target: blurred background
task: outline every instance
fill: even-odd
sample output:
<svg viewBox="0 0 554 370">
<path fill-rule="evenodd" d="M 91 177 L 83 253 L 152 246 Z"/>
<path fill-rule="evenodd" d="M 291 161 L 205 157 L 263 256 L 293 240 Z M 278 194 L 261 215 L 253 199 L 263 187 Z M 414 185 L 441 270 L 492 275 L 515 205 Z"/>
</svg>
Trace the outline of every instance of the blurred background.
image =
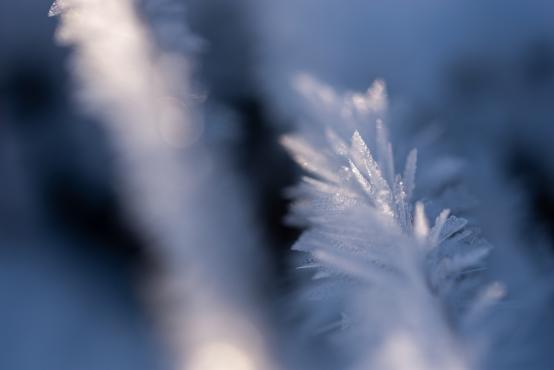
<svg viewBox="0 0 554 370">
<path fill-rule="evenodd" d="M 551 274 L 554 254 L 554 48 L 554 3 L 550 1 L 328 0 L 174 0 L 188 9 L 181 20 L 202 43 L 194 55 L 193 84 L 204 98 L 197 108 L 203 120 L 202 140 L 210 150 L 225 157 L 225 170 L 236 178 L 240 201 L 211 206 L 221 215 L 221 230 L 237 214 L 249 214 L 246 228 L 236 232 L 255 236 L 259 255 L 248 260 L 258 271 L 248 278 L 254 286 L 253 300 L 276 331 L 274 347 L 283 345 L 287 323 L 284 304 L 297 283 L 289 250 L 301 231 L 284 223 L 289 205 L 285 192 L 301 175 L 279 143 L 280 136 L 291 130 L 300 110 L 289 81 L 299 72 L 308 72 L 342 90 L 365 91 L 376 77 L 386 80 L 393 108 L 394 136 L 413 139 L 421 132 L 431 132 L 439 152 L 465 159 L 463 178 L 472 195 L 484 205 L 476 215 L 490 239 L 501 241 L 508 225 L 515 226 L 518 252 L 533 262 L 539 274 Z M 171 352 L 146 289 L 166 267 L 148 233 L 128 213 L 118 180 L 117 151 L 99 116 L 86 111 L 75 99 L 76 83 L 70 68 L 72 47 L 57 45 L 54 35 L 60 19 L 48 17 L 51 0 L 0 0 L 0 332 L 0 368 L 5 370 L 172 369 Z M 554 306 L 547 304 L 540 311 L 546 331 L 554 328 Z M 222 197 L 235 196 L 233 191 L 213 187 Z M 504 212 L 513 215 L 514 221 L 503 223 Z M 547 369 L 543 362 L 531 368 Z M 215 173 L 210 181 L 220 182 Z"/>
</svg>

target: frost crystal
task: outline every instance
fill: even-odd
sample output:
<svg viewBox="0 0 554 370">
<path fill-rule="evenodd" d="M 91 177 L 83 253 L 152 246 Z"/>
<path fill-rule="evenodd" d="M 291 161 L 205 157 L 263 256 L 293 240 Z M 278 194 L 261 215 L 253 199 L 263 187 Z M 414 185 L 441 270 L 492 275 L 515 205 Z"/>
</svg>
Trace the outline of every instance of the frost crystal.
<svg viewBox="0 0 554 370">
<path fill-rule="evenodd" d="M 470 230 L 465 230 L 466 220 L 452 216 L 448 210 L 442 211 L 431 226 L 423 203 L 412 201 L 415 186 L 417 150 L 409 151 L 402 174 L 396 174 L 392 147 L 385 121 L 387 103 L 385 87 L 382 81 L 375 82 L 366 95 L 354 94 L 341 94 L 303 74 L 295 84 L 308 104 L 308 124 L 301 126 L 298 135 L 284 137 L 283 143 L 300 165 L 310 174 L 293 192 L 296 199 L 291 219 L 308 228 L 294 246 L 295 250 L 308 253 L 308 262 L 302 267 L 314 269 L 313 284 L 307 287 L 306 298 L 317 305 L 336 308 L 335 313 L 319 318 L 316 313 L 308 325 L 315 325 L 314 332 L 331 332 L 344 351 L 353 355 L 352 368 L 421 369 L 466 369 L 469 365 L 460 350 L 462 338 L 452 333 L 451 325 L 459 326 L 468 314 L 473 298 L 483 284 L 479 274 L 490 247 Z M 396 358 L 390 346 L 401 344 L 411 354 L 403 360 Z M 347 330 L 340 330 L 343 326 L 332 321 L 341 322 L 347 321 L 357 324 Z M 376 349 L 371 356 L 367 353 L 369 347 Z"/>
<path fill-rule="evenodd" d="M 63 12 L 66 7 L 66 4 L 64 0 L 56 0 L 51 6 L 49 10 L 48 15 L 50 17 L 58 16 L 59 15 Z"/>
</svg>

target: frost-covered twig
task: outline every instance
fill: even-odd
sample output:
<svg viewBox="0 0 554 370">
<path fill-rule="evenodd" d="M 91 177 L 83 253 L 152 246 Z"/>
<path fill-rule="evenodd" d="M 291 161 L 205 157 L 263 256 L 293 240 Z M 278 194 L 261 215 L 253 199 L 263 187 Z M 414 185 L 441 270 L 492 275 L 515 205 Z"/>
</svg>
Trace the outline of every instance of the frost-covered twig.
<svg viewBox="0 0 554 370">
<path fill-rule="evenodd" d="M 498 298 L 501 289 L 494 285 L 488 286 L 480 275 L 491 246 L 466 227 L 467 221 L 449 214 L 448 209 L 440 212 L 431 226 L 423 202 L 413 202 L 417 154 L 414 149 L 409 153 L 402 175 L 398 174 L 386 126 L 387 99 L 383 82 L 377 80 L 366 94 L 340 94 L 306 75 L 299 75 L 295 84 L 306 102 L 303 122 L 298 133 L 284 138 L 283 142 L 299 164 L 310 174 L 293 192 L 296 200 L 290 221 L 309 227 L 294 246 L 295 250 L 306 252 L 309 256 L 304 268 L 314 269 L 313 282 L 306 290 L 305 296 L 310 303 L 310 333 L 325 332 L 338 343 L 342 353 L 348 360 L 345 367 L 353 369 L 466 369 L 472 367 L 475 359 L 467 347 L 466 328 L 490 302 Z"/>
<path fill-rule="evenodd" d="M 51 15 L 61 14 L 62 19 L 58 35 L 59 41 L 74 46 L 71 65 L 81 88 L 77 91 L 84 108 L 102 121 L 116 152 L 118 161 L 119 187 L 130 217 L 153 243 L 152 251 L 161 258 L 166 275 L 161 285 L 156 285 L 153 293 L 163 295 L 159 290 L 165 288 L 173 298 L 167 320 L 182 367 L 188 369 L 219 369 L 248 370 L 269 368 L 256 312 L 251 308 L 253 279 L 246 279 L 251 269 L 249 262 L 257 241 L 241 202 L 241 194 L 215 154 L 207 150 L 200 139 L 202 124 L 190 107 L 192 97 L 188 75 L 189 61 L 186 55 L 187 45 L 195 44 L 183 25 L 182 6 L 177 1 L 159 0 L 59 0 L 52 6 Z"/>
</svg>

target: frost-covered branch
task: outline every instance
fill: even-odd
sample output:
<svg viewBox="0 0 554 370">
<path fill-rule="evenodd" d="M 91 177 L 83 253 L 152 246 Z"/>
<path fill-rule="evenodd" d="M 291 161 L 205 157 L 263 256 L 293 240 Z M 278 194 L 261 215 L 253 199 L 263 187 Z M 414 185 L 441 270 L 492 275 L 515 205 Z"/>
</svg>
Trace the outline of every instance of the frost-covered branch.
<svg viewBox="0 0 554 370">
<path fill-rule="evenodd" d="M 194 98 L 190 88 L 188 48 L 198 44 L 184 27 L 183 8 L 178 1 L 88 0 L 59 0 L 52 7 L 50 15 L 62 14 L 58 36 L 59 40 L 74 47 L 71 66 L 80 85 L 78 93 L 83 107 L 102 122 L 115 149 L 118 162 L 119 186 L 129 216 L 152 242 L 152 252 L 162 259 L 164 274 L 160 284 L 155 284 L 150 295 L 159 296 L 171 312 L 160 312 L 167 321 L 182 368 L 194 370 L 207 369 L 251 370 L 270 368 L 261 336 L 260 317 L 252 307 L 254 283 L 247 277 L 253 270 L 249 262 L 258 242 L 243 204 L 243 196 L 217 154 L 208 150 L 201 139 L 203 124 L 197 113 L 191 108 Z"/>
<path fill-rule="evenodd" d="M 473 367 L 477 355 L 470 350 L 466 327 L 492 302 L 502 293 L 499 285 L 489 285 L 481 274 L 490 246 L 466 226 L 468 222 L 444 210 L 436 216 L 434 223 L 429 222 L 424 203 L 413 201 L 417 156 L 416 150 L 410 151 L 401 175 L 397 173 L 393 147 L 389 141 L 386 124 L 387 100 L 383 82 L 377 80 L 366 94 L 340 94 L 306 75 L 299 75 L 295 84 L 306 104 L 299 133 L 284 138 L 283 142 L 295 159 L 309 174 L 293 192 L 295 199 L 291 220 L 308 228 L 294 246 L 295 250 L 308 253 L 307 262 L 302 267 L 314 270 L 312 283 L 307 287 L 304 295 L 309 304 L 308 332 L 324 333 L 338 344 L 339 351 L 347 359 L 345 367 L 353 369 L 467 369 Z"/>
</svg>

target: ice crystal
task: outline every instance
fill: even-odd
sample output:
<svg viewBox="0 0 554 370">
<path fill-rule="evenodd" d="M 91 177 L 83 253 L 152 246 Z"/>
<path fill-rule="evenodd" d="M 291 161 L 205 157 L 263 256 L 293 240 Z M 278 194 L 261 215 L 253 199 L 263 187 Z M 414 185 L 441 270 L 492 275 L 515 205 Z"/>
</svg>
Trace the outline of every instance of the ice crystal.
<svg viewBox="0 0 554 370">
<path fill-rule="evenodd" d="M 470 309 L 474 295 L 484 283 L 479 276 L 490 246 L 466 226 L 468 221 L 450 214 L 449 210 L 442 211 L 431 225 L 423 202 L 414 202 L 417 155 L 416 149 L 409 151 L 402 174 L 396 173 L 394 153 L 386 125 L 386 91 L 383 81 L 376 81 L 366 94 L 340 94 L 303 74 L 295 84 L 309 107 L 307 125 L 302 125 L 298 133 L 284 138 L 283 143 L 303 169 L 310 173 L 292 193 L 296 199 L 291 220 L 308 228 L 292 248 L 308 254 L 304 268 L 314 269 L 313 284 L 307 288 L 306 298 L 317 304 L 336 308 L 332 314 L 321 317 L 316 313 L 310 322 L 318 327 L 310 329 L 319 332 L 321 328 L 333 328 L 332 332 L 348 351 L 360 350 L 351 364 L 352 368 L 423 369 L 461 369 L 469 367 L 469 361 L 463 355 L 461 340 L 451 331 L 463 322 Z M 395 359 L 390 346 L 401 341 L 411 353 L 403 360 Z M 375 343 L 373 356 L 368 356 L 364 343 Z M 345 321 L 356 324 L 347 330 L 341 330 Z"/>
<path fill-rule="evenodd" d="M 63 0 L 56 0 L 51 6 L 48 13 L 48 16 L 53 17 L 58 15 L 61 14 L 64 8 L 64 4 Z"/>
</svg>

